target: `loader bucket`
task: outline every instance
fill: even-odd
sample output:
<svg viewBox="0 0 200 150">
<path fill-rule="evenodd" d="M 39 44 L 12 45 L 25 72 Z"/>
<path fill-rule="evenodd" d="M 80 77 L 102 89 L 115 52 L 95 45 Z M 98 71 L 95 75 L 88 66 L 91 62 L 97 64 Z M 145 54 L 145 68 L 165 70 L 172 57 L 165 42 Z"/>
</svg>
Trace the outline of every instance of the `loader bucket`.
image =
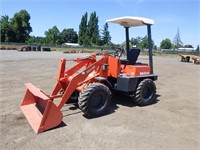
<svg viewBox="0 0 200 150">
<path fill-rule="evenodd" d="M 55 127 L 61 123 L 62 119 L 62 113 L 49 97 L 43 93 L 40 89 L 36 88 L 33 84 L 29 83 L 24 84 L 27 88 L 26 94 L 20 107 L 26 118 L 33 129 L 36 133 L 40 133 L 44 131 L 52 128 Z"/>
</svg>

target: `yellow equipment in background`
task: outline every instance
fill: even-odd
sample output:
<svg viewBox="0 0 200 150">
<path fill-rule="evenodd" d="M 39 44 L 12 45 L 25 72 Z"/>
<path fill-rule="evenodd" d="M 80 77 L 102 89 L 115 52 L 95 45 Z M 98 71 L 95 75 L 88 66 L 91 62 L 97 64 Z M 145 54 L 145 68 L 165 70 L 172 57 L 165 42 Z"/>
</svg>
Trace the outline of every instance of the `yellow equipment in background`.
<svg viewBox="0 0 200 150">
<path fill-rule="evenodd" d="M 181 59 L 179 60 L 182 62 L 190 62 L 190 59 L 192 59 L 192 63 L 195 64 L 199 64 L 200 62 L 200 56 L 189 54 L 181 54 L 179 55 Z"/>
</svg>

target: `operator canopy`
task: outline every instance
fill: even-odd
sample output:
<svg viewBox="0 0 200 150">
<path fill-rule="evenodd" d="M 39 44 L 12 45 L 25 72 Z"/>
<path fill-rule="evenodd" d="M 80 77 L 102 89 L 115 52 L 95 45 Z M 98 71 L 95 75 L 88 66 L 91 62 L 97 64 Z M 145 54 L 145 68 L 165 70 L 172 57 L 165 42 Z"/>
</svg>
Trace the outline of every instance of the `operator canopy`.
<svg viewBox="0 0 200 150">
<path fill-rule="evenodd" d="M 138 17 L 125 16 L 125 17 L 116 18 L 107 20 L 105 21 L 107 22 L 119 24 L 125 27 L 130 27 L 141 26 L 148 25 L 152 25 L 154 24 L 154 20 L 146 18 Z"/>
</svg>

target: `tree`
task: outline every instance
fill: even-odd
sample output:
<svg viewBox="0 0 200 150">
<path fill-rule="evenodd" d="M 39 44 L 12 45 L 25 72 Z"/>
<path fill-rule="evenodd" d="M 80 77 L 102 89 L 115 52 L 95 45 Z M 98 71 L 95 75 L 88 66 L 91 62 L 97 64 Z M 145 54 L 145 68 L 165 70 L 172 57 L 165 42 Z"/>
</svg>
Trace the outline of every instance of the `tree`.
<svg viewBox="0 0 200 150">
<path fill-rule="evenodd" d="M 125 48 L 126 46 L 126 41 L 124 41 L 124 42 L 120 44 L 120 46 Z M 130 40 L 129 42 L 129 46 L 132 47 L 133 46 Z"/>
<path fill-rule="evenodd" d="M 10 28 L 9 16 L 5 15 L 6 16 L 1 16 L 0 24 L 1 34 L 1 42 L 7 42 L 6 39 L 8 35 L 8 32 Z"/>
<path fill-rule="evenodd" d="M 16 40 L 15 34 L 11 25 L 11 20 L 10 22 L 9 16 L 5 15 L 6 16 L 1 16 L 0 24 L 1 34 L 1 42 L 15 42 Z"/>
<path fill-rule="evenodd" d="M 137 48 L 138 46 L 141 42 L 143 38 L 139 36 L 135 38 L 131 38 L 131 43 L 134 47 L 135 44 Z"/>
<path fill-rule="evenodd" d="M 102 38 L 102 43 L 103 45 L 111 43 L 111 39 L 110 32 L 108 30 L 109 26 L 108 28 L 108 23 L 105 23 L 104 27 L 103 25 Z"/>
<path fill-rule="evenodd" d="M 90 18 L 88 24 L 87 36 L 89 37 L 91 44 L 95 45 L 99 45 L 98 44 L 100 40 L 99 31 L 98 20 L 98 16 L 97 18 L 96 13 L 95 10 L 92 14 L 91 12 Z"/>
<path fill-rule="evenodd" d="M 179 48 L 183 46 L 183 42 L 182 42 L 180 37 L 179 28 L 178 28 L 176 36 L 174 38 L 173 42 L 175 46 L 175 48 Z"/>
<path fill-rule="evenodd" d="M 157 50 L 157 46 L 155 45 L 154 44 L 153 50 Z"/>
<path fill-rule="evenodd" d="M 148 49 L 149 47 L 148 42 L 148 38 L 146 35 L 145 37 L 141 39 L 141 41 L 138 46 L 139 48 L 144 49 Z M 152 49 L 154 45 L 154 42 L 155 41 L 151 40 L 152 44 Z"/>
<path fill-rule="evenodd" d="M 148 47 L 148 39 L 146 35 L 141 41 L 138 47 L 143 49 L 147 49 Z"/>
<path fill-rule="evenodd" d="M 59 30 L 56 25 L 55 27 L 54 25 L 54 27 L 50 29 L 47 31 L 45 31 L 46 39 L 46 43 L 53 44 L 60 44 L 60 38 L 59 34 L 60 34 Z"/>
<path fill-rule="evenodd" d="M 146 35 L 145 37 L 141 39 L 141 41 L 138 45 L 139 48 L 144 49 L 148 49 L 148 37 Z M 152 39 L 152 49 L 154 45 L 154 41 Z"/>
<path fill-rule="evenodd" d="M 160 45 L 160 48 L 163 49 L 171 49 L 172 48 L 172 44 L 170 39 L 167 38 L 163 40 L 162 41 Z"/>
<path fill-rule="evenodd" d="M 14 17 L 10 19 L 9 18 L 7 15 L 1 17 L 0 23 L 1 33 L 1 41 L 4 42 L 20 42 L 24 43 L 29 37 L 30 32 L 32 32 L 32 29 L 29 22 L 30 18 L 31 18 L 29 14 L 26 10 L 22 10 L 19 12 L 14 14 Z"/>
<path fill-rule="evenodd" d="M 15 34 L 15 40 L 17 40 L 12 42 L 22 42 L 24 43 L 29 37 L 30 32 L 32 32 L 32 27 L 30 25 L 29 21 L 31 17 L 30 17 L 29 13 L 25 10 L 21 10 L 20 12 L 14 14 L 14 16 L 11 20 L 11 25 Z"/>
<path fill-rule="evenodd" d="M 83 43 L 87 40 L 85 40 L 87 37 L 87 18 L 88 16 L 87 11 L 82 17 L 79 27 L 78 39 L 78 43 L 81 45 L 85 45 L 87 43 Z"/>
<path fill-rule="evenodd" d="M 64 29 L 60 34 L 60 39 L 61 43 L 67 43 L 65 42 L 72 43 L 77 43 L 78 41 L 78 36 L 76 31 L 73 30 L 75 29 L 70 28 L 68 29 Z"/>
<path fill-rule="evenodd" d="M 196 50 L 197 54 L 199 54 L 200 56 L 200 52 L 199 45 L 198 45 Z"/>
<path fill-rule="evenodd" d="M 89 37 L 88 36 L 85 36 L 84 40 L 83 38 L 83 45 L 87 46 L 91 46 L 91 41 Z"/>
<path fill-rule="evenodd" d="M 45 42 L 45 38 L 43 37 L 30 36 L 28 40 L 27 39 L 26 43 L 31 44 L 44 44 Z"/>
<path fill-rule="evenodd" d="M 95 11 L 92 13 L 91 13 L 90 17 L 88 23 L 87 20 L 88 15 L 87 12 L 83 15 L 80 23 L 79 28 L 78 41 L 80 45 L 100 45 L 102 44 L 101 37 L 99 34 L 98 18 Z"/>
<path fill-rule="evenodd" d="M 185 45 L 184 48 L 193 48 L 193 46 L 189 44 L 187 45 Z"/>
</svg>

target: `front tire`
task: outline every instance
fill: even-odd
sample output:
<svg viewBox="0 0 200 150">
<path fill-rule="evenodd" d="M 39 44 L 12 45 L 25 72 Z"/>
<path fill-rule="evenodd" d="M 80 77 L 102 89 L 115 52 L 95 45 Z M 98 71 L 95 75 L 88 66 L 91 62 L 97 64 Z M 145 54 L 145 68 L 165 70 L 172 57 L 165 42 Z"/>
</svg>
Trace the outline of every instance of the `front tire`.
<svg viewBox="0 0 200 150">
<path fill-rule="evenodd" d="M 155 103 L 156 97 L 155 99 L 156 95 L 155 97 L 156 91 L 156 86 L 154 82 L 152 81 L 154 80 L 149 79 L 145 79 L 141 81 L 138 86 L 136 90 L 135 97 L 134 99 L 137 105 L 142 106 L 150 105 L 151 104 Z"/>
<path fill-rule="evenodd" d="M 111 93 L 107 86 L 104 85 L 100 83 L 92 83 L 88 85 L 80 92 L 78 100 L 78 104 L 80 109 L 82 110 L 86 117 L 92 118 L 94 117 L 98 117 L 103 115 L 107 113 L 111 98 Z"/>
</svg>

